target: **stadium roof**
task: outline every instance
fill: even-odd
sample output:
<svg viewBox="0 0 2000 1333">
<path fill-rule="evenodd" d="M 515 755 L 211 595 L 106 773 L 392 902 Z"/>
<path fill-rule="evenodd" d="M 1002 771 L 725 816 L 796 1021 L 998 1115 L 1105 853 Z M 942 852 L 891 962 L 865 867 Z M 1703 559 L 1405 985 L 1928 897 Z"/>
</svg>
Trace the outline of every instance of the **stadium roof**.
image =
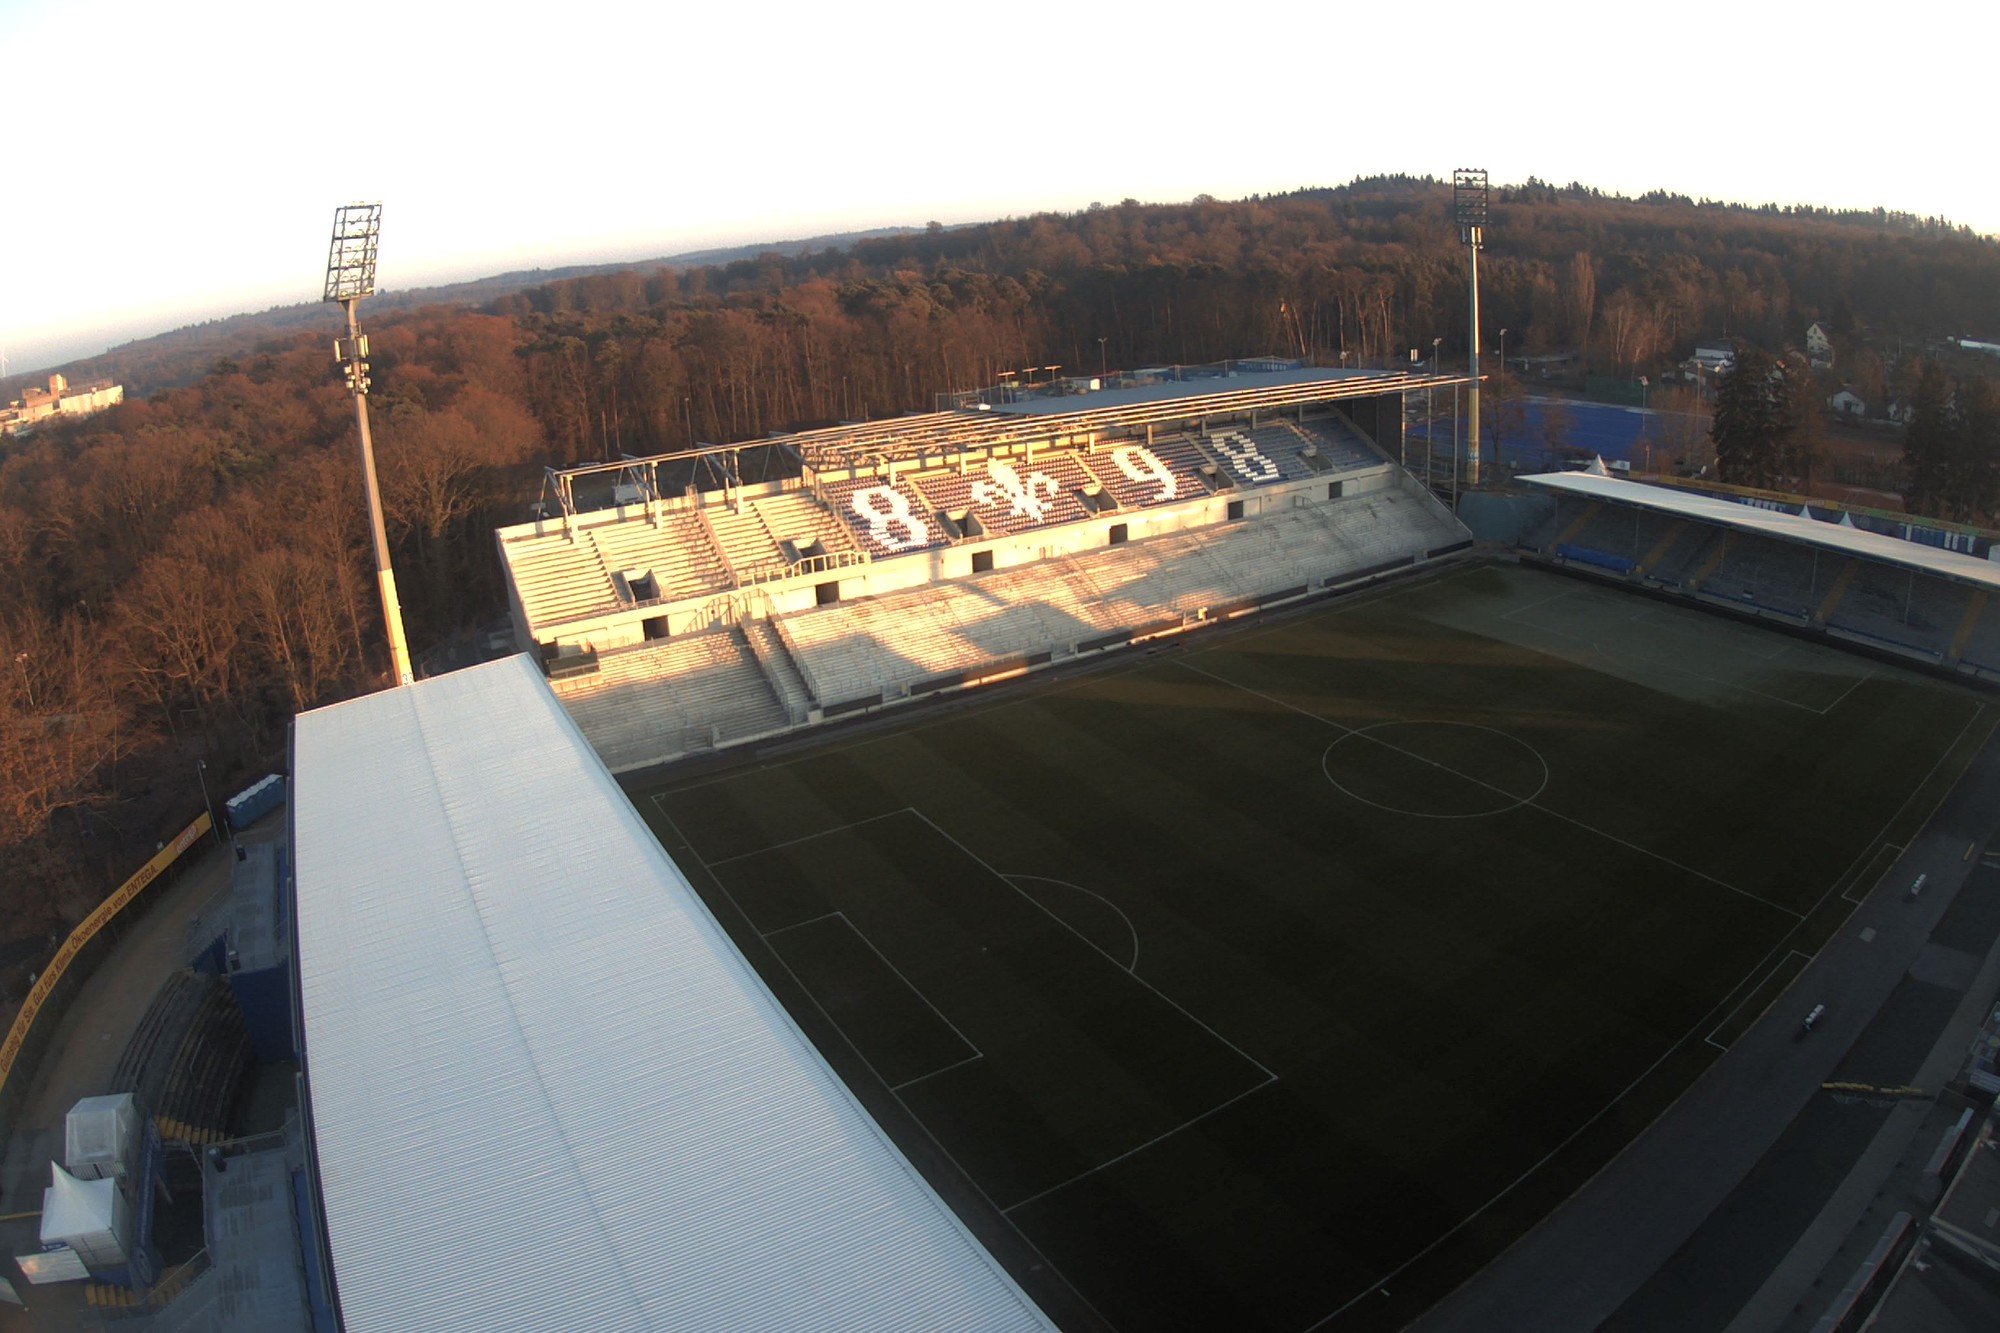
<svg viewBox="0 0 2000 1333">
<path fill-rule="evenodd" d="M 1696 493 L 1674 490 L 1619 478 L 1575 472 L 1521 476 L 1518 481 L 1599 501 L 1639 507 L 1907 568 L 1994 590 L 2000 590 L 2000 565 L 1965 553 L 1945 550 L 1870 531 Z"/>
<path fill-rule="evenodd" d="M 1108 388 L 1077 395 L 1038 395 L 992 405 L 993 412 L 1015 415 L 1061 415 L 1170 402 L 1189 398 L 1306 386 L 1346 388 L 1342 381 L 1369 380 L 1376 392 L 1382 389 L 1383 372 L 1354 369 L 1305 368 L 1277 370 L 1240 370 L 1228 375 L 1202 375 L 1180 380 L 1162 380 L 1137 386 Z"/>
<path fill-rule="evenodd" d="M 294 744 L 294 823 L 299 971 L 309 1095 L 323 1209 L 342 1321 L 348 1330 L 652 1329 L 1045 1330 L 1054 1327 L 932 1191 L 793 1024 L 659 846 L 526 657 L 516 657 L 311 712 L 297 719 Z"/>
<path fill-rule="evenodd" d="M 1071 433 L 1139 430 L 1153 423 L 1171 423 L 1195 417 L 1271 411 L 1341 399 L 1405 393 L 1420 388 L 1466 382 L 1462 376 L 1311 368 L 1302 370 L 1245 371 L 1078 394 L 1030 397 L 990 409 L 964 408 L 819 429 L 776 437 L 812 468 L 837 468 L 856 463 L 997 447 L 1020 441 L 1039 441 Z"/>
</svg>

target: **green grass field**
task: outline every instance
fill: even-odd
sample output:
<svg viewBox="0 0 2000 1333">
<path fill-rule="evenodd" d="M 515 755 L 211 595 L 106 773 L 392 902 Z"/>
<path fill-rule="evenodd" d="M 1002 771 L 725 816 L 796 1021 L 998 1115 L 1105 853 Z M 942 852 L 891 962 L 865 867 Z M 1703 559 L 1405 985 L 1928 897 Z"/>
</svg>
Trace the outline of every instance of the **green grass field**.
<svg viewBox="0 0 2000 1333">
<path fill-rule="evenodd" d="M 1021 1237 L 1115 1328 L 1263 1330 L 1397 1326 L 1418 1313 L 1574 1189 L 1673 1098 L 1765 1004 L 1867 889 L 1881 847 L 1907 840 L 1994 723 L 1992 710 L 1961 689 L 1790 638 L 1552 574 L 1493 565 L 1201 636 L 1062 679 L 1031 681 L 634 794 L 667 847 L 784 996 L 839 1066 L 921 1161 L 949 1160 L 938 1188 Z"/>
</svg>

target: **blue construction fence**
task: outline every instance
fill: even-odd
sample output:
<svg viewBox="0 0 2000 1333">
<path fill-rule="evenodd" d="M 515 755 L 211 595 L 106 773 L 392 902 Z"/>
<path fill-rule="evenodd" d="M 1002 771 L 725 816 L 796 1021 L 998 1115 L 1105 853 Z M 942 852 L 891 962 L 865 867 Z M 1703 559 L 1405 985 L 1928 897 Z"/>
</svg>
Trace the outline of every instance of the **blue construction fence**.
<svg viewBox="0 0 2000 1333">
<path fill-rule="evenodd" d="M 1663 466 L 1691 440 L 1706 440 L 1708 429 L 1706 418 L 1658 409 L 1531 396 L 1508 400 L 1497 431 L 1491 413 L 1482 413 L 1482 451 L 1489 461 L 1496 457 L 1519 472 L 1558 471 L 1601 457 L 1608 463 L 1623 462 L 1640 468 Z M 1448 408 L 1435 424 L 1433 448 L 1449 452 L 1455 437 L 1462 445 L 1469 428 L 1463 413 L 1455 424 Z M 1406 436 L 1413 445 L 1430 442 L 1424 421 L 1410 423 Z"/>
</svg>

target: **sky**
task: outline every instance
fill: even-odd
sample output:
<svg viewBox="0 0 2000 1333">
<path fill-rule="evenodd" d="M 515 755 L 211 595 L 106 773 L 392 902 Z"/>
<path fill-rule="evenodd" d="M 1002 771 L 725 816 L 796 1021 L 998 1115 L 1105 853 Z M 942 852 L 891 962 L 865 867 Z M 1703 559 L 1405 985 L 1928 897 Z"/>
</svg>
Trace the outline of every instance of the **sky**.
<svg viewBox="0 0 2000 1333">
<path fill-rule="evenodd" d="M 1918 0 L 1859 16 L 1754 0 L 1718 7 L 1310 3 L 1139 7 L 1094 3 L 1020 8 L 855 1 L 807 6 L 567 3 L 312 5 L 226 0 L 0 0 L 1 102 L 14 182 L 0 216 L 0 350 L 19 373 L 201 320 L 319 298 L 334 208 L 352 200 L 384 204 L 378 287 L 418 287 L 519 269 L 632 259 L 880 226 L 964 223 L 1109 203 L 1271 193 L 1383 173 L 1434 174 L 1483 165 L 1497 185 L 1534 177 L 1633 195 L 1657 187 L 1701 198 L 1901 210 L 2000 234 L 2000 196 L 1974 107 L 1988 71 L 1974 63 L 2000 30 L 1988 0 Z"/>
</svg>

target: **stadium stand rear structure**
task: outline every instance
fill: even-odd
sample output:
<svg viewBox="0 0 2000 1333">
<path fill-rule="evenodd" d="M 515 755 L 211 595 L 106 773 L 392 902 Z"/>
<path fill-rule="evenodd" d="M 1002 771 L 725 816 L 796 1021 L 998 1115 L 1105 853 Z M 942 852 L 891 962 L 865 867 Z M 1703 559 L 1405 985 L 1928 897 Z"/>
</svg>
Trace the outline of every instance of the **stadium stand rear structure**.
<svg viewBox="0 0 2000 1333">
<path fill-rule="evenodd" d="M 658 1329 L 1050 1330 L 1055 1326 L 916 1171 L 794 1024 L 663 851 L 527 659 L 517 656 L 302 714 L 293 729 L 295 890 L 304 1097 L 318 1268 L 331 1274 L 344 1330 Z"/>
<path fill-rule="evenodd" d="M 1553 497 L 1553 507 L 1520 545 L 1533 558 L 1805 631 L 1921 665 L 1989 682 L 2000 681 L 2000 561 L 1972 552 L 1988 543 L 1905 525 L 1903 534 L 1861 527 L 1844 511 L 1801 502 L 1787 506 L 1676 489 L 1580 472 L 1520 478 Z"/>
<path fill-rule="evenodd" d="M 630 770 L 987 680 L 1399 572 L 1471 545 L 1469 532 L 1398 464 L 1403 396 L 1423 379 L 1263 362 L 1095 393 L 1021 395 L 888 421 L 780 437 L 798 475 L 746 486 L 723 464 L 714 490 L 662 484 L 661 471 L 687 455 L 552 472 L 560 513 L 498 532 L 519 647 L 541 661 L 561 698 L 613 771 Z M 575 480 L 615 473 L 609 508 L 577 506 Z"/>
</svg>

